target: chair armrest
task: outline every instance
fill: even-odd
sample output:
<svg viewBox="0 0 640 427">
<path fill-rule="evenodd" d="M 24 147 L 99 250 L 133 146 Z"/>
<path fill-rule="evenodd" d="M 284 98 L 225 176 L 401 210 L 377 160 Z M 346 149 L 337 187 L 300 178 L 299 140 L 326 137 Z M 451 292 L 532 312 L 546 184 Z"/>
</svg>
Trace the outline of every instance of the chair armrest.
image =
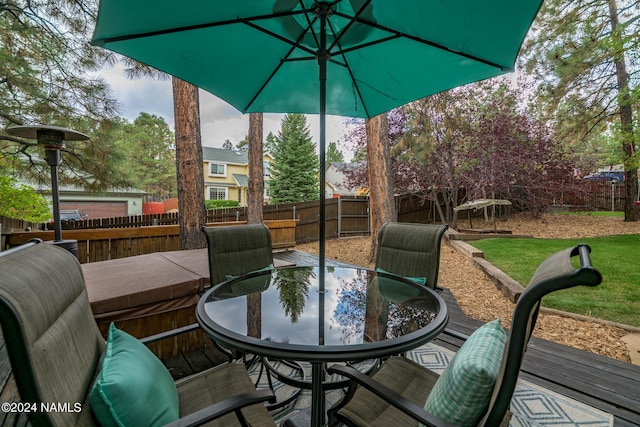
<svg viewBox="0 0 640 427">
<path fill-rule="evenodd" d="M 189 325 L 164 332 L 146 337 L 140 338 L 139 341 L 146 345 L 165 339 L 200 329 L 200 325 L 196 323 Z M 227 356 L 230 363 L 233 358 L 233 353 L 229 350 L 221 346 L 214 340 L 211 340 L 217 349 Z"/>
<path fill-rule="evenodd" d="M 268 389 L 263 389 L 241 394 L 227 399 L 195 412 L 166 425 L 166 427 L 185 427 L 198 426 L 232 412 L 237 412 L 239 417 L 241 417 L 240 410 L 244 407 L 260 403 L 267 402 L 274 403 L 276 399 L 274 394 Z"/>
<path fill-rule="evenodd" d="M 148 344 L 159 341 L 164 339 L 169 338 L 196 330 L 200 328 L 200 325 L 196 323 L 189 325 L 164 332 L 146 337 L 141 338 L 138 340 L 144 344 Z"/>
<path fill-rule="evenodd" d="M 327 368 L 327 372 L 331 374 L 338 374 L 348 378 L 352 381 L 365 388 L 401 411 L 425 425 L 432 427 L 455 427 L 455 424 L 451 424 L 440 418 L 432 414 L 425 411 L 424 408 L 403 397 L 399 394 L 357 370 L 348 366 L 340 365 L 333 365 Z"/>
</svg>

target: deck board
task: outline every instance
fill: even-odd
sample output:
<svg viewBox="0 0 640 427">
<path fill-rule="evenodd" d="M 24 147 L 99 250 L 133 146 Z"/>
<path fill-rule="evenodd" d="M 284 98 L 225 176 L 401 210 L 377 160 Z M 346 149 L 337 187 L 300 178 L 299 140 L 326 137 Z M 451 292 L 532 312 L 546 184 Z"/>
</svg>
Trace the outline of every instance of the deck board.
<svg viewBox="0 0 640 427">
<path fill-rule="evenodd" d="M 609 413 L 615 417 L 615 427 L 627 427 L 640 425 L 640 366 L 633 365 L 541 339 L 533 336 L 521 370 L 521 378 Z M 174 376 L 183 376 L 211 365 L 224 361 L 224 357 L 211 348 L 195 354 L 188 354 L 166 362 Z M 481 326 L 482 322 L 466 317 L 454 297 L 446 288 L 441 293 L 448 306 L 450 315 L 449 328 L 468 335 Z M 0 384 L 2 388 L 0 399 L 4 402 L 17 400 L 17 393 L 10 374 L 10 367 L 4 346 L 4 341 L 0 334 Z M 294 250 L 274 253 L 274 258 L 300 265 L 317 265 L 317 257 L 307 253 Z M 433 342 L 446 348 L 456 351 L 462 343 L 458 338 L 443 333 Z M 0 414 L 0 425 L 25 425 L 26 417 L 17 418 L 8 414 Z M 326 266 L 345 266 L 346 264 L 333 260 L 326 260 Z"/>
</svg>

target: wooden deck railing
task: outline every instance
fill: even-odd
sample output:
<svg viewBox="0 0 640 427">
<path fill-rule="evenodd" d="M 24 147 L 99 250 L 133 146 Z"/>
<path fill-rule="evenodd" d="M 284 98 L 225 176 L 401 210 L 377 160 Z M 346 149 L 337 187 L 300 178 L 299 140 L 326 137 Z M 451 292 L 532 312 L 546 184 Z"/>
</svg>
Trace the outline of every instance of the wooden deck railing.
<svg viewBox="0 0 640 427">
<path fill-rule="evenodd" d="M 167 225 L 131 228 L 93 229 L 63 230 L 62 239 L 78 240 L 78 258 L 81 263 L 88 263 L 151 253 L 180 250 L 179 225 Z M 295 238 L 296 220 L 264 220 L 271 232 L 272 238 L 272 245 L 274 249 L 286 249 L 295 247 Z M 39 238 L 45 241 L 54 240 L 54 231 L 26 231 L 24 232 L 14 232 L 8 236 L 8 246 L 14 246 L 25 243 L 34 238 Z M 238 225 L 245 224 L 245 221 L 223 222 L 209 223 L 208 226 Z"/>
</svg>

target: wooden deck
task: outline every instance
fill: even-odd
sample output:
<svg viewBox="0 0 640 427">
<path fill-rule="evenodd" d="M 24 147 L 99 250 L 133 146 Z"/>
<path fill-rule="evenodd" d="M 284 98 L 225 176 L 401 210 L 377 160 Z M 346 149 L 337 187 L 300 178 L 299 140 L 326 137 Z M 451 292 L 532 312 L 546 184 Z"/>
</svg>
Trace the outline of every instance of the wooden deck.
<svg viewBox="0 0 640 427">
<path fill-rule="evenodd" d="M 538 338 L 533 336 L 529 344 L 520 375 L 526 380 L 609 413 L 615 417 L 614 426 L 640 426 L 640 367 Z M 450 292 L 445 289 L 442 293 L 450 312 L 449 328 L 467 334 L 471 333 L 483 323 L 469 318 L 463 314 L 457 302 Z M 433 342 L 455 351 L 462 343 L 449 335 L 443 334 Z"/>
<path fill-rule="evenodd" d="M 522 378 L 551 390 L 609 413 L 615 417 L 615 427 L 640 426 L 640 367 L 533 337 L 530 343 L 521 372 Z M 224 355 L 214 349 L 206 349 L 166 361 L 167 366 L 175 377 L 181 377 L 225 361 Z M 441 294 L 447 303 L 450 313 L 449 328 L 469 335 L 483 323 L 467 317 L 463 314 L 457 302 L 448 290 L 444 289 Z M 0 402 L 10 402 L 19 400 L 11 375 L 11 370 L 4 346 L 4 342 L 0 337 L 0 385 L 2 389 L 0 396 Z M 288 251 L 273 254 L 278 260 L 292 262 L 298 265 L 317 265 L 317 257 L 300 251 Z M 13 414 L 0 413 L 1 426 L 27 425 L 26 417 L 17 417 Z M 434 343 L 456 351 L 462 343 L 455 338 L 443 333 Z M 326 260 L 327 266 L 339 266 L 345 264 L 332 260 Z"/>
</svg>

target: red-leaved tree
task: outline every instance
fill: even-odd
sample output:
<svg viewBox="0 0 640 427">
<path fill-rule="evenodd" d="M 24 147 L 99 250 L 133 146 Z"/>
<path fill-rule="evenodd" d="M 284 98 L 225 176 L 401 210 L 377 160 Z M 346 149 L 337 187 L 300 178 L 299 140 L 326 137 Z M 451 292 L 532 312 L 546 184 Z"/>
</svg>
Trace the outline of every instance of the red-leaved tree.
<svg viewBox="0 0 640 427">
<path fill-rule="evenodd" d="M 392 148 L 392 168 L 396 194 L 413 193 L 425 200 L 434 200 L 442 222 L 447 222 L 455 228 L 457 220 L 454 208 L 464 201 L 480 198 L 500 198 L 509 200 L 520 209 L 525 209 L 537 216 L 554 202 L 561 203 L 559 197 L 579 191 L 579 181 L 573 177 L 573 167 L 566 154 L 553 138 L 553 129 L 528 114 L 518 101 L 518 90 L 499 83 L 486 82 L 454 89 L 416 101 L 389 113 L 390 137 Z M 358 168 L 353 168 L 348 177 L 353 185 L 366 186 L 366 161 Z M 358 147 L 364 144 L 364 126 L 357 126 L 347 138 Z"/>
</svg>

